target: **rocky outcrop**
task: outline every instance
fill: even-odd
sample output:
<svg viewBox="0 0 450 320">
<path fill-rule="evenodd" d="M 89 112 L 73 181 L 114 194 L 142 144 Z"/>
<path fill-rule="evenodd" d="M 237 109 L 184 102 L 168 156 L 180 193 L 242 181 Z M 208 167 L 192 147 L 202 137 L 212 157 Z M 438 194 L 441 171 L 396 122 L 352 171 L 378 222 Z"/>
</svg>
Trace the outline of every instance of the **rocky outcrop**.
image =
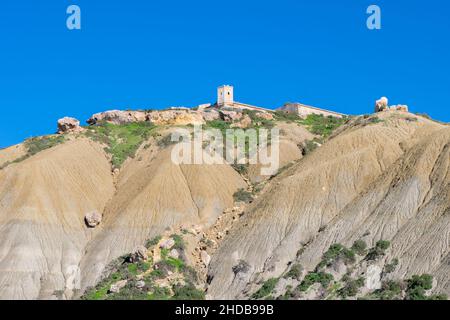
<svg viewBox="0 0 450 320">
<path fill-rule="evenodd" d="M 136 247 L 132 254 L 131 254 L 129 258 L 130 262 L 143 261 L 147 260 L 148 258 L 147 249 L 145 246 L 139 245 L 141 246 Z"/>
<path fill-rule="evenodd" d="M 100 123 L 105 122 L 118 125 L 130 123 L 135 122 L 141 122 L 146 121 L 146 112 L 142 111 L 127 111 L 115 110 L 112 110 L 94 114 L 86 122 L 92 125 Z"/>
<path fill-rule="evenodd" d="M 58 133 L 61 134 L 72 132 L 80 132 L 84 129 L 80 127 L 80 123 L 77 119 L 70 117 L 65 117 L 60 119 L 59 119 L 57 123 L 58 129 Z"/>
<path fill-rule="evenodd" d="M 250 127 L 252 123 L 252 120 L 249 115 L 245 114 L 246 115 L 243 115 L 241 119 L 237 122 L 232 124 L 231 127 L 234 128 L 246 129 Z"/>
<path fill-rule="evenodd" d="M 168 239 L 160 244 L 160 248 L 163 249 L 170 249 L 175 245 L 175 241 L 171 238 Z"/>
<path fill-rule="evenodd" d="M 201 112 L 202 116 L 205 121 L 212 121 L 220 119 L 220 114 L 217 110 L 211 109 L 213 110 L 206 110 Z"/>
<path fill-rule="evenodd" d="M 392 106 L 391 105 L 390 110 L 394 111 L 397 111 L 408 112 L 409 109 L 407 105 L 394 105 L 396 106 Z"/>
<path fill-rule="evenodd" d="M 395 111 L 408 112 L 409 110 L 408 106 L 406 105 L 398 105 L 388 106 L 388 99 L 385 97 L 383 97 L 376 101 L 375 106 L 375 111 L 376 113 L 386 111 Z"/>
<path fill-rule="evenodd" d="M 381 112 L 387 110 L 388 110 L 388 99 L 385 97 L 383 97 L 376 101 L 375 106 L 375 111 L 376 113 Z"/>
<path fill-rule="evenodd" d="M 201 112 L 192 111 L 188 110 L 182 110 L 178 109 L 176 110 L 153 111 L 147 114 L 147 120 L 157 125 L 200 125 L 205 122 Z"/>
<path fill-rule="evenodd" d="M 220 110 L 220 118 L 225 121 L 230 122 L 232 122 L 237 121 L 241 119 L 243 115 L 241 112 L 224 110 Z"/>
</svg>

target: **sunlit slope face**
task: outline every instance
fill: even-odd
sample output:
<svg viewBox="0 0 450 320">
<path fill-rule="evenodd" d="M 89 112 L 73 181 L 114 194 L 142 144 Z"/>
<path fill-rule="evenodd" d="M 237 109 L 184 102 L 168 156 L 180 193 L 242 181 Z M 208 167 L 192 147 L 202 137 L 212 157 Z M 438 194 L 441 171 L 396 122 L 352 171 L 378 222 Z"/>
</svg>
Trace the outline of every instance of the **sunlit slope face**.
<svg viewBox="0 0 450 320">
<path fill-rule="evenodd" d="M 409 114 L 395 113 L 380 114 L 377 122 L 368 122 L 359 117 L 338 130 L 328 142 L 275 179 L 270 186 L 248 210 L 241 223 L 227 238 L 214 257 L 209 272 L 211 282 L 207 292 L 214 298 L 245 298 L 256 282 L 273 277 L 278 277 L 296 257 L 301 248 L 300 262 L 311 270 L 330 246 L 342 237 L 351 241 L 364 234 L 370 233 L 369 243 L 386 237 L 390 240 L 401 236 L 400 220 L 404 224 L 418 215 L 418 207 L 427 189 L 426 184 L 432 173 L 421 166 L 432 166 L 434 159 L 423 160 L 420 166 L 409 154 L 416 148 L 432 148 L 436 159 L 445 159 L 449 155 L 440 153 L 449 142 L 443 126 Z M 349 215 L 349 220 L 357 220 L 363 203 L 367 214 L 374 220 L 360 231 L 360 226 L 353 231 L 351 223 L 341 223 L 332 228 L 342 216 Z M 403 190 L 394 195 L 390 195 L 390 182 L 386 183 L 383 177 L 387 174 L 396 175 L 400 169 L 398 162 L 411 169 L 404 173 L 404 179 L 396 190 Z M 416 263 L 422 266 L 417 269 L 431 272 L 440 265 L 438 260 L 431 264 L 431 259 L 439 260 L 442 255 L 438 254 Z M 248 265 L 248 271 L 236 274 L 234 267 L 244 260 Z M 376 204 L 390 197 L 383 210 Z M 425 232 L 427 226 L 418 222 L 414 226 Z M 409 273 L 415 268 L 410 266 L 398 272 Z M 435 143 L 437 135 L 441 137 L 441 143 Z M 393 212 L 387 209 L 396 206 L 398 210 Z M 448 245 L 443 244 L 444 252 L 448 252 Z M 326 237 L 327 230 L 335 230 Z M 440 175 L 447 176 L 444 168 Z M 437 237 L 448 239 L 441 233 Z M 387 218 L 395 213 L 397 218 Z M 312 241 L 320 235 L 320 240 Z"/>
<path fill-rule="evenodd" d="M 245 183 L 239 175 L 228 165 L 175 165 L 171 160 L 171 148 L 159 152 L 153 157 L 144 155 L 149 151 L 143 150 L 137 158 L 143 157 L 141 161 L 134 162 L 130 161 L 124 168 L 118 179 L 118 186 L 115 196 L 108 204 L 105 210 L 104 232 L 100 233 L 88 246 L 86 255 L 82 261 L 81 267 L 85 276 L 82 283 L 84 289 L 95 284 L 107 263 L 120 255 L 131 252 L 136 246 L 160 234 L 169 227 L 200 225 L 206 227 L 210 226 L 225 209 L 233 205 L 233 194 L 240 188 L 245 187 Z"/>
<path fill-rule="evenodd" d="M 0 248 L 0 298 L 26 299 L 49 298 L 57 291 L 67 290 L 67 281 L 74 281 L 75 276 L 79 277 L 80 286 L 84 287 L 95 285 L 109 261 L 129 252 L 146 240 L 159 234 L 168 228 L 183 225 L 211 225 L 225 208 L 233 205 L 233 195 L 237 190 L 246 186 L 240 175 L 227 165 L 175 165 L 171 160 L 171 146 L 159 146 L 153 138 L 142 144 L 135 156 L 127 159 L 118 172 L 111 165 L 111 157 L 100 143 L 80 136 L 62 141 L 48 150 L 44 150 L 16 163 L 12 163 L 0 171 L 0 227 L 2 244 Z M 103 215 L 103 221 L 94 229 L 87 228 L 84 220 L 86 213 L 97 212 Z M 71 297 L 74 292 L 66 292 L 66 297 Z"/>
<path fill-rule="evenodd" d="M 36 298 L 41 295 L 65 286 L 65 280 L 73 270 L 72 266 L 77 266 L 84 251 L 84 247 L 93 235 L 86 227 L 83 220 L 86 213 L 93 211 L 102 212 L 106 204 L 113 194 L 113 184 L 109 162 L 103 155 L 100 148 L 83 139 L 71 141 L 40 153 L 19 163 L 11 165 L 0 171 L 0 236 L 1 240 L 0 255 L 0 297 L 5 298 L 16 298 L 23 299 Z"/>
</svg>

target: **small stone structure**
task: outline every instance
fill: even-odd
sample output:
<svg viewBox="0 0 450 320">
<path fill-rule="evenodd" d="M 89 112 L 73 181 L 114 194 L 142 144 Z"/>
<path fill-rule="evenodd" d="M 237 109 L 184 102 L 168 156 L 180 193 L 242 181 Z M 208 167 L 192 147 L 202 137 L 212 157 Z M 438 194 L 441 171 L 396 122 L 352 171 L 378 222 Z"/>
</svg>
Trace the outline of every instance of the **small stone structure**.
<svg viewBox="0 0 450 320">
<path fill-rule="evenodd" d="M 340 113 L 328 110 L 318 108 L 306 105 L 299 103 L 288 103 L 276 110 L 282 111 L 288 113 L 296 114 L 302 118 L 304 118 L 308 116 L 308 115 L 315 114 L 322 115 L 326 117 L 330 116 L 340 118 L 344 117 L 345 115 Z"/>
</svg>

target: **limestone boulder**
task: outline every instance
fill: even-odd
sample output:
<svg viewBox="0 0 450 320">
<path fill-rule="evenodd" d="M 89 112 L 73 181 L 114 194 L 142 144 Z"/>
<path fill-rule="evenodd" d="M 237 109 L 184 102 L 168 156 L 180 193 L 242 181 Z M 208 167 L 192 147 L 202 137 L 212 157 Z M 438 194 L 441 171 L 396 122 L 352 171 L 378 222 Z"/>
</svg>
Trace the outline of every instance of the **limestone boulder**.
<svg viewBox="0 0 450 320">
<path fill-rule="evenodd" d="M 170 238 L 166 240 L 161 243 L 160 246 L 161 249 L 170 249 L 175 245 L 175 241 L 171 238 Z"/>
<path fill-rule="evenodd" d="M 90 212 L 85 215 L 85 222 L 88 227 L 93 228 L 94 228 L 100 224 L 102 220 L 102 214 L 96 211 L 92 211 L 94 212 Z"/>
<path fill-rule="evenodd" d="M 58 133 L 61 134 L 71 132 L 80 132 L 84 129 L 80 127 L 80 123 L 77 119 L 70 117 L 65 117 L 60 119 L 59 119 L 57 123 L 58 129 Z"/>
<path fill-rule="evenodd" d="M 119 293 L 121 289 L 125 287 L 126 286 L 128 281 L 126 280 L 121 280 L 111 285 L 109 291 L 111 293 Z"/>
<path fill-rule="evenodd" d="M 395 105 L 390 107 L 391 110 L 396 111 L 408 112 L 409 109 L 407 105 Z"/>
<path fill-rule="evenodd" d="M 376 113 L 389 110 L 388 103 L 388 99 L 385 97 L 383 97 L 376 101 L 375 106 L 375 111 Z"/>
<path fill-rule="evenodd" d="M 141 246 L 138 246 L 134 249 L 132 254 L 130 256 L 130 262 L 144 261 L 148 259 L 147 249 L 145 246 L 139 245 Z"/>
</svg>

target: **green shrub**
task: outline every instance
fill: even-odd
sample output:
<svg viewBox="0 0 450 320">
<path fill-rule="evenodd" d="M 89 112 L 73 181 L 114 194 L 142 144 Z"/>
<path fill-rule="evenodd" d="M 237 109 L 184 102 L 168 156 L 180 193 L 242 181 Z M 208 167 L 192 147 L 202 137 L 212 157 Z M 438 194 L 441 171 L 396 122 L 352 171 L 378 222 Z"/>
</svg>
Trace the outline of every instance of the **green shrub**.
<svg viewBox="0 0 450 320">
<path fill-rule="evenodd" d="M 176 270 L 180 270 L 184 267 L 184 263 L 181 259 L 169 257 L 168 259 L 167 257 L 167 263 L 171 266 L 175 268 Z"/>
<path fill-rule="evenodd" d="M 292 122 L 297 122 L 301 120 L 301 118 L 295 113 L 290 113 L 282 111 L 275 111 L 274 114 L 275 119 L 279 121 Z"/>
<path fill-rule="evenodd" d="M 267 280 L 259 290 L 255 292 L 252 296 L 253 299 L 260 299 L 267 296 L 272 293 L 279 279 L 277 278 L 272 278 L 268 280 Z"/>
<path fill-rule="evenodd" d="M 236 192 L 233 195 L 234 201 L 237 202 L 242 202 L 249 203 L 253 201 L 253 197 L 251 192 L 246 191 L 246 190 L 241 188 Z"/>
<path fill-rule="evenodd" d="M 307 140 L 301 145 L 300 146 L 303 157 L 311 153 L 319 147 L 319 145 L 323 142 L 319 139 L 315 138 L 312 140 Z"/>
<path fill-rule="evenodd" d="M 360 256 L 364 256 L 366 254 L 366 250 L 367 246 L 366 242 L 362 240 L 358 240 L 354 242 L 351 249 L 352 250 L 358 255 Z"/>
<path fill-rule="evenodd" d="M 248 115 L 252 121 L 252 125 L 250 126 L 257 128 L 261 127 L 263 128 L 270 129 L 274 127 L 274 122 L 273 120 L 269 120 L 258 116 L 258 111 L 245 109 L 241 112 L 245 115 Z"/>
<path fill-rule="evenodd" d="M 293 264 L 291 268 L 286 274 L 284 278 L 290 278 L 299 280 L 301 278 L 303 270 L 303 267 L 299 264 Z"/>
<path fill-rule="evenodd" d="M 173 239 L 175 243 L 173 247 L 172 248 L 177 250 L 182 251 L 185 249 L 185 244 L 183 239 L 180 235 L 174 234 L 170 236 Z"/>
<path fill-rule="evenodd" d="M 389 248 L 391 242 L 383 240 L 379 240 L 374 247 L 370 249 L 366 257 L 367 260 L 376 260 L 381 257 L 385 255 L 385 251 Z"/>
<path fill-rule="evenodd" d="M 422 275 L 416 275 L 412 276 L 412 278 L 407 280 L 406 299 L 409 300 L 427 300 L 426 291 L 432 289 L 433 283 L 433 277 L 427 273 Z"/>
<path fill-rule="evenodd" d="M 300 284 L 296 289 L 302 292 L 303 292 L 307 291 L 310 287 L 312 285 L 316 283 L 320 283 L 321 284 L 323 288 L 327 288 L 333 279 L 334 279 L 332 275 L 328 273 L 320 272 L 311 272 L 309 273 L 308 273 Z"/>
<path fill-rule="evenodd" d="M 385 273 L 391 273 L 395 270 L 398 265 L 399 261 L 397 258 L 394 258 L 390 263 L 385 265 L 384 270 Z"/>
<path fill-rule="evenodd" d="M 145 245 L 146 248 L 149 249 L 154 246 L 158 244 L 162 237 L 160 236 L 158 236 L 154 238 L 147 241 Z"/>
<path fill-rule="evenodd" d="M 170 292 L 169 288 L 156 286 L 152 288 L 152 292 L 148 295 L 148 300 L 169 300 L 171 292 Z"/>
<path fill-rule="evenodd" d="M 347 121 L 347 118 L 339 118 L 331 116 L 325 117 L 323 115 L 311 114 L 306 117 L 306 118 L 299 121 L 299 123 L 305 125 L 311 133 L 324 137 L 328 137 L 336 129 Z"/>
<path fill-rule="evenodd" d="M 373 297 L 376 299 L 383 300 L 397 300 L 401 299 L 401 296 L 404 289 L 404 284 L 403 282 L 395 281 L 387 281 L 382 283 L 382 285 L 381 289 L 377 290 L 373 293 Z"/>
<path fill-rule="evenodd" d="M 325 267 L 329 267 L 333 265 L 337 260 L 341 260 L 347 265 L 354 263 L 356 260 L 354 251 L 348 249 L 344 246 L 338 243 L 332 245 L 322 257 L 322 261 L 319 264 L 317 268 L 318 269 Z"/>
<path fill-rule="evenodd" d="M 338 290 L 338 294 L 343 298 L 352 297 L 356 296 L 358 294 L 360 287 L 361 289 L 364 285 L 364 278 L 360 277 L 361 278 L 355 279 L 347 278 L 345 282 L 345 286 L 342 288 Z"/>
<path fill-rule="evenodd" d="M 173 295 L 172 299 L 177 300 L 204 300 L 205 298 L 205 294 L 204 292 L 199 290 L 192 284 L 187 284 L 183 286 L 179 285 L 175 285 L 173 288 L 174 295 Z"/>
<path fill-rule="evenodd" d="M 172 141 L 172 137 L 171 134 L 169 134 L 157 140 L 157 146 L 162 149 L 163 149 L 171 145 L 178 143 L 177 141 Z"/>
<path fill-rule="evenodd" d="M 31 156 L 36 154 L 39 152 L 53 147 L 64 142 L 66 138 L 62 135 L 57 135 L 59 136 L 51 136 L 37 137 L 28 139 L 24 142 L 24 146 L 26 147 L 28 152 L 28 156 Z"/>
</svg>

